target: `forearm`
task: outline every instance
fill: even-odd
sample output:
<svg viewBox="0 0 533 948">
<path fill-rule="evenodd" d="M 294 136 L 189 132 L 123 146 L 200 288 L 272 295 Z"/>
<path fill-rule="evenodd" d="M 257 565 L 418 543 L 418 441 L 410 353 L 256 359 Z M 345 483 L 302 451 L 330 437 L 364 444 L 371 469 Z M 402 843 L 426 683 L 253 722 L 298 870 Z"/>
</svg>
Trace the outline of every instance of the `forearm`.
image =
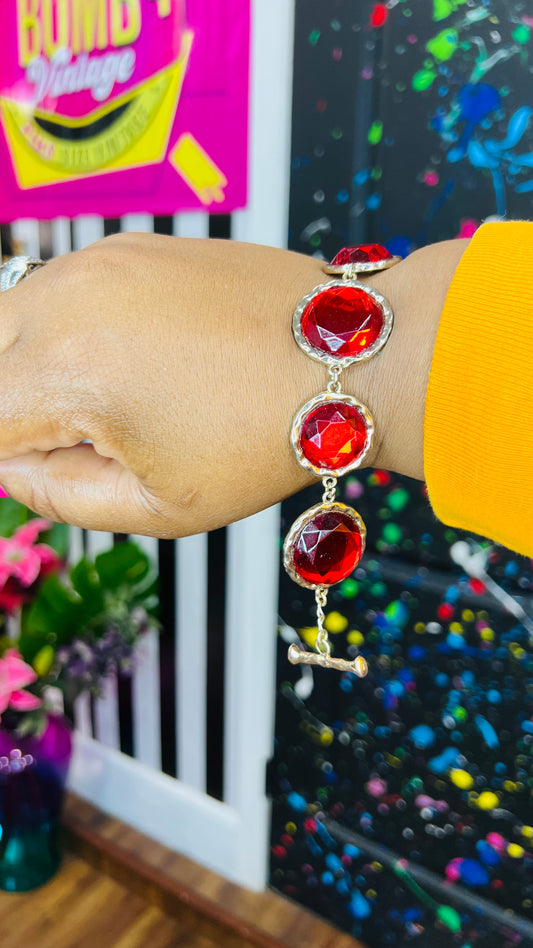
<svg viewBox="0 0 533 948">
<path fill-rule="evenodd" d="M 239 280 L 248 274 L 243 284 L 243 322 L 248 324 L 250 335 L 234 364 L 245 365 L 248 351 L 247 382 L 257 407 L 246 418 L 250 429 L 242 441 L 243 431 L 233 415 L 232 403 L 238 406 L 244 396 L 240 379 L 235 377 L 231 365 L 223 367 L 234 392 L 226 405 L 227 437 L 231 447 L 221 464 L 231 463 L 232 456 L 240 458 L 240 482 L 242 490 L 234 495 L 230 519 L 237 519 L 317 481 L 315 477 L 300 467 L 290 446 L 290 430 L 295 413 L 309 399 L 327 388 L 328 376 L 325 366 L 310 359 L 297 347 L 292 332 L 292 314 L 299 300 L 317 285 L 328 281 L 321 260 L 250 245 L 241 245 Z M 425 398 L 439 320 L 451 279 L 468 241 L 453 240 L 423 248 L 390 269 L 366 277 L 363 281 L 377 288 L 389 301 L 394 314 L 394 327 L 386 346 L 372 359 L 351 366 L 343 372 L 343 390 L 366 404 L 375 419 L 376 435 L 366 466 L 380 467 L 423 480 L 423 443 Z M 262 456 L 261 471 L 246 458 L 246 444 L 256 443 L 255 458 Z M 215 467 L 212 472 L 213 495 L 217 490 L 219 472 Z M 265 292 L 265 267 L 268 275 L 269 291 Z"/>
<path fill-rule="evenodd" d="M 346 388 L 367 403 L 376 420 L 376 452 L 371 465 L 422 480 L 424 476 L 423 447 L 426 394 L 435 342 L 441 314 L 449 287 L 457 266 L 468 244 L 468 240 L 452 240 L 431 245 L 416 251 L 396 266 L 366 278 L 366 282 L 380 290 L 389 301 L 394 314 L 394 328 L 384 349 L 373 360 L 351 367 L 346 374 Z"/>
<path fill-rule="evenodd" d="M 365 465 L 379 467 L 420 479 L 424 478 L 423 445 L 425 403 L 432 358 L 440 317 L 451 279 L 469 241 L 452 240 L 423 248 L 389 269 L 360 279 L 376 288 L 388 299 L 394 314 L 394 327 L 387 344 L 374 358 L 350 366 L 343 374 L 343 390 L 365 403 L 373 415 L 376 430 L 373 449 Z M 285 441 L 287 448 L 284 453 L 280 443 L 278 453 L 283 459 L 288 494 L 314 480 L 299 467 L 289 446 L 290 425 L 297 409 L 312 396 L 325 389 L 328 381 L 326 367 L 312 361 L 296 346 L 291 331 L 291 316 L 297 302 L 316 285 L 329 280 L 318 261 L 287 254 L 287 262 L 293 267 L 298 260 L 301 270 L 301 283 L 291 291 L 284 308 L 282 300 L 278 300 L 276 328 L 284 354 L 284 370 L 278 362 L 265 365 L 272 378 L 264 377 L 263 384 L 286 394 L 279 399 L 274 423 L 279 438 Z"/>
<path fill-rule="evenodd" d="M 318 259 L 266 247 L 223 241 L 182 240 L 151 235 L 119 235 L 52 262 L 0 297 L 3 396 L 0 400 L 0 483 L 16 498 L 43 515 L 91 528 L 176 537 L 218 527 L 263 509 L 316 480 L 298 464 L 289 442 L 292 419 L 304 403 L 327 387 L 326 367 L 308 358 L 295 343 L 290 324 L 299 300 L 327 278 Z M 425 397 L 434 343 L 444 299 L 465 242 L 455 241 L 420 250 L 389 270 L 367 277 L 389 300 L 396 318 L 390 340 L 376 357 L 345 370 L 342 389 L 368 406 L 376 423 L 375 447 L 367 463 L 422 478 Z"/>
</svg>

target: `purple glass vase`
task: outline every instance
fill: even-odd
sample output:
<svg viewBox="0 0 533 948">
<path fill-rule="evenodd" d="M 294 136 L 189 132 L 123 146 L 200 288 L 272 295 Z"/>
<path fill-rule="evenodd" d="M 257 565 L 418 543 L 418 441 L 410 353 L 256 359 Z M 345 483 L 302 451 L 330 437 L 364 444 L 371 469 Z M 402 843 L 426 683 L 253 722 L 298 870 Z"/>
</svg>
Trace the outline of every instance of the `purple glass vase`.
<svg viewBox="0 0 533 948">
<path fill-rule="evenodd" d="M 53 876 L 61 864 L 60 818 L 72 748 L 71 726 L 62 716 L 49 715 L 45 732 L 39 737 L 26 736 L 20 739 L 12 730 L 0 724 L 0 889 L 12 892 L 23 892 L 39 887 Z"/>
</svg>

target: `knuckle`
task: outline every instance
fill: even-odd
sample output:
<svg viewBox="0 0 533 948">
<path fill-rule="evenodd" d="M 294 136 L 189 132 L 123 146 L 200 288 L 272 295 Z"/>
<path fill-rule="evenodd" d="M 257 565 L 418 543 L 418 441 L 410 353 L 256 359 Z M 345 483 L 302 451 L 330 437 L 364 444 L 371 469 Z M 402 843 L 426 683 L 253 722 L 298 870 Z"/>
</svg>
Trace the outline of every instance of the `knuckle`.
<svg viewBox="0 0 533 948">
<path fill-rule="evenodd" d="M 99 239 L 86 247 L 83 252 L 90 253 L 101 252 L 108 253 L 111 248 L 123 246 L 128 243 L 130 236 L 128 233 L 117 232 Z"/>
<path fill-rule="evenodd" d="M 62 523 L 66 522 L 57 510 L 56 505 L 52 498 L 50 490 L 50 482 L 45 475 L 43 468 L 39 467 L 34 469 L 30 474 L 27 487 L 29 495 L 28 505 L 33 511 L 46 518 L 55 522 Z"/>
<path fill-rule="evenodd" d="M 148 517 L 150 535 L 163 539 L 172 539 L 185 536 L 198 531 L 195 524 L 197 506 L 200 498 L 200 491 L 194 487 L 185 490 L 178 496 L 171 498 L 162 498 L 144 484 L 139 484 L 138 500 L 144 515 Z"/>
<path fill-rule="evenodd" d="M 90 304 L 97 300 L 100 304 L 109 306 L 109 302 L 116 295 L 117 300 L 123 300 L 130 295 L 138 277 L 139 263 L 139 249 L 130 234 L 115 234 L 101 240 L 79 252 L 77 256 L 74 278 L 78 280 L 83 288 L 85 300 Z"/>
<path fill-rule="evenodd" d="M 76 269 L 84 284 L 90 288 L 94 287 L 95 278 L 106 280 L 110 275 L 116 271 L 116 265 L 114 256 L 111 250 L 112 247 L 111 238 L 105 238 L 105 239 L 80 251 L 76 261 Z"/>
<path fill-rule="evenodd" d="M 131 254 L 136 247 L 138 242 L 138 236 L 127 233 L 116 233 L 105 237 L 88 246 L 78 253 L 83 255 L 89 267 L 97 260 L 105 265 L 115 268 L 118 261 L 124 263 L 124 258 Z"/>
</svg>

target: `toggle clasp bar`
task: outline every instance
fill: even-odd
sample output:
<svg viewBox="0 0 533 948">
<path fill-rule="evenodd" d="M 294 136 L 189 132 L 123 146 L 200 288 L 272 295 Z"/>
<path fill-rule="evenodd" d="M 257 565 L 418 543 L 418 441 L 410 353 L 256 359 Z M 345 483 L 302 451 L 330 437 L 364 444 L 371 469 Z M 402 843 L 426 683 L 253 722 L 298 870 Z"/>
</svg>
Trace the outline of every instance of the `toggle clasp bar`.
<svg viewBox="0 0 533 948">
<path fill-rule="evenodd" d="M 345 672 L 350 672 L 363 679 L 368 674 L 368 665 L 365 659 L 361 656 L 357 656 L 354 660 L 350 661 L 340 658 L 335 658 L 323 653 L 305 651 L 301 649 L 294 643 L 289 646 L 288 653 L 288 659 L 291 664 L 299 664 L 316 665 L 327 668 L 332 668 L 338 671 Z"/>
</svg>

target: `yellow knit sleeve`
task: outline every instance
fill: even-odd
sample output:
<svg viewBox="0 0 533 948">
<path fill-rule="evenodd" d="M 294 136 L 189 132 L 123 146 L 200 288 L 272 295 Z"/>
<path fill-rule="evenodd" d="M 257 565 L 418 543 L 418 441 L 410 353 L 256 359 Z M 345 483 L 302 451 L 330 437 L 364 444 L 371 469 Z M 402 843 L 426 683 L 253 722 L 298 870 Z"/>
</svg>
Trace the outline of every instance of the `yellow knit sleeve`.
<svg viewBox="0 0 533 948">
<path fill-rule="evenodd" d="M 424 436 L 424 467 L 430 502 L 437 517 L 450 526 L 466 529 L 499 542 L 517 552 L 533 558 L 533 222 L 500 222 L 484 224 L 472 238 L 453 277 L 442 313 L 433 356 L 426 401 Z"/>
</svg>

